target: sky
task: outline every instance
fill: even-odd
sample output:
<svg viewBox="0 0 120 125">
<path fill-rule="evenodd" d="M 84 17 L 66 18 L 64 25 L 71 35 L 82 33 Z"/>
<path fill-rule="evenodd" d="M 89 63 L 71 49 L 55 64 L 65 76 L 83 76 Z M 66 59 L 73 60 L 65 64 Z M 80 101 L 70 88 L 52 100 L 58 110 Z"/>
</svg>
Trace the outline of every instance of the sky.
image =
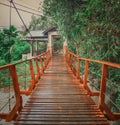
<svg viewBox="0 0 120 125">
<path fill-rule="evenodd" d="M 16 7 L 23 10 L 31 12 L 37 14 L 41 15 L 42 13 L 42 1 L 44 0 L 13 0 L 13 3 L 14 1 Z M 10 5 L 9 0 L 0 0 L 0 28 L 5 27 L 9 27 L 10 25 L 10 7 L 6 6 L 5 6 L 6 5 Z M 18 28 L 24 27 L 23 26 L 23 24 L 20 19 L 15 9 L 12 8 L 11 15 L 11 24 L 17 27 Z M 27 28 L 31 20 L 31 16 L 34 14 L 32 14 L 18 10 L 22 18 L 27 26 Z M 39 11 L 38 13 L 38 9 L 39 7 Z M 28 9 L 29 7 L 31 9 Z M 27 6 L 28 8 L 26 8 Z M 3 4 L 4 4 L 6 4 L 4 5 Z M 23 7 L 24 6 L 26 7 Z"/>
</svg>

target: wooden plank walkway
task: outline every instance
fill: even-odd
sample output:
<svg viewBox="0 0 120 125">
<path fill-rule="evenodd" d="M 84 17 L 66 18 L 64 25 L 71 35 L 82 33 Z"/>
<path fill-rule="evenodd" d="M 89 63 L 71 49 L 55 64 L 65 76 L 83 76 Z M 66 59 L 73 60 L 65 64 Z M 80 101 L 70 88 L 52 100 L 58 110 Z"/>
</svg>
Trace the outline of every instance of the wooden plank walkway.
<svg viewBox="0 0 120 125">
<path fill-rule="evenodd" d="M 51 62 L 49 63 L 48 67 L 39 81 L 29 99 L 23 109 L 21 113 L 15 122 L 15 125 L 65 125 L 109 125 L 109 123 L 102 113 L 98 108 L 91 98 L 84 89 L 82 85 L 80 84 L 78 79 L 76 79 L 68 69 L 64 60 L 64 57 L 57 57 L 57 56 L 52 58 Z"/>
</svg>

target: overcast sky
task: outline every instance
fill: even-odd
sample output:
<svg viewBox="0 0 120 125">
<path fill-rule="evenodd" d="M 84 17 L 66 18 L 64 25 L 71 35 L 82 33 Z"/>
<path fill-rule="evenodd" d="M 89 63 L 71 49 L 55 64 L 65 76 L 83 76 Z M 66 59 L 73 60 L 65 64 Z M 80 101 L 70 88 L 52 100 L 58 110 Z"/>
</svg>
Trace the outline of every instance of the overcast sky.
<svg viewBox="0 0 120 125">
<path fill-rule="evenodd" d="M 42 8 L 40 5 L 42 5 L 42 1 L 44 0 L 12 0 L 16 3 L 16 7 L 22 9 L 26 11 L 32 12 L 36 14 L 43 14 L 40 12 L 35 12 L 37 11 L 39 7 Z M 10 7 L 8 7 L 4 5 L 1 4 L 3 4 L 10 5 L 9 0 L 0 0 L 0 28 L 3 27 L 8 27 L 10 24 Z M 11 24 L 14 25 L 19 28 L 19 27 L 23 26 L 23 24 L 20 19 L 18 15 L 15 10 L 16 9 L 12 9 L 12 15 L 11 13 L 12 17 Z M 26 25 L 28 26 L 31 19 L 31 16 L 34 15 L 26 12 L 20 11 L 19 11 Z M 26 6 L 27 7 L 31 8 L 31 10 L 27 8 L 25 8 L 21 6 L 20 5 Z M 17 4 L 21 4 L 19 5 Z M 34 10 L 32 10 L 33 8 Z M 36 11 L 34 11 L 35 9 Z"/>
</svg>

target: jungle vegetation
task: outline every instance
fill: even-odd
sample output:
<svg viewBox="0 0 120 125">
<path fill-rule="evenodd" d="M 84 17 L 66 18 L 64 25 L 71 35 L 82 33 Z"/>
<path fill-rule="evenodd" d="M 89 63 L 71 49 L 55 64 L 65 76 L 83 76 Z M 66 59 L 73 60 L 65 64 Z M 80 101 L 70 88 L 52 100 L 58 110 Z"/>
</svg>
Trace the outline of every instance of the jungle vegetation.
<svg viewBox="0 0 120 125">
<path fill-rule="evenodd" d="M 77 54 L 81 57 L 94 59 L 97 60 L 101 60 L 108 61 L 116 63 L 120 63 L 120 0 L 44 0 L 43 7 L 43 14 L 40 18 L 33 16 L 31 22 L 29 26 L 29 29 L 34 30 L 46 29 L 50 27 L 56 27 L 60 35 L 67 40 L 68 46 L 71 51 Z M 0 42 L 1 40 L 0 51 L 1 54 L 0 59 L 0 65 L 8 63 L 14 60 L 20 59 L 21 55 L 21 53 L 19 50 L 23 49 L 22 53 L 23 52 L 27 53 L 29 49 L 28 48 L 29 45 L 25 43 L 20 41 L 17 37 L 18 33 L 15 27 L 11 26 L 10 29 L 3 29 L 0 33 Z M 120 69 L 115 69 L 109 68 L 110 72 L 108 75 L 108 84 L 107 82 L 108 89 L 114 102 L 119 106 L 120 106 Z M 90 70 L 90 74 L 93 74 L 90 77 L 93 82 L 98 78 L 99 80 L 99 76 L 101 73 L 100 66 L 96 64 L 89 64 L 91 65 Z M 99 88 L 99 85 L 100 81 L 98 80 L 95 85 Z M 26 48 L 22 48 L 18 49 L 18 45 L 20 47 L 24 46 Z M 11 33 L 11 38 L 10 36 Z M 82 70 L 82 65 L 81 68 Z"/>
<path fill-rule="evenodd" d="M 2 30 L 0 30 L 0 65 L 4 65 L 12 62 L 17 61 L 21 59 L 22 59 L 22 54 L 25 54 L 30 52 L 30 44 L 25 41 L 20 40 L 20 36 L 23 36 L 23 32 L 21 32 L 17 31 L 16 27 L 12 26 L 8 27 L 10 28 L 5 28 Z"/>
<path fill-rule="evenodd" d="M 120 0 L 44 0 L 43 8 L 44 10 L 44 16 L 48 18 L 49 24 L 55 24 L 50 26 L 56 26 L 57 29 L 60 35 L 66 39 L 67 39 L 69 49 L 73 52 L 77 54 L 81 57 L 94 59 L 97 60 L 101 60 L 108 61 L 116 63 L 120 63 L 120 15 Z M 108 80 L 107 85 L 108 86 L 107 90 L 111 93 L 111 97 L 115 103 L 119 106 L 120 106 L 120 69 L 115 69 L 109 68 Z M 91 80 L 95 81 L 97 79 L 95 78 L 100 78 L 99 76 L 101 73 L 100 66 L 96 64 L 91 64 L 90 71 L 92 75 L 91 77 L 90 75 Z M 99 88 L 99 84 L 100 82 L 98 79 L 96 86 Z"/>
</svg>

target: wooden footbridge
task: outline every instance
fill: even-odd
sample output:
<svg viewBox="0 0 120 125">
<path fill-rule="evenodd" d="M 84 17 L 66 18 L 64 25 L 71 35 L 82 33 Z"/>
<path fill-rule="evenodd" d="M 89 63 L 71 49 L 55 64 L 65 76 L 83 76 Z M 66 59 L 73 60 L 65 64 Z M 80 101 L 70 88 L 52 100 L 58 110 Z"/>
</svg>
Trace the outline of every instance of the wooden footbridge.
<svg viewBox="0 0 120 125">
<path fill-rule="evenodd" d="M 120 118 L 120 114 L 118 113 L 111 112 L 107 105 L 105 103 L 105 93 L 107 72 L 108 66 L 120 68 L 120 65 L 111 63 L 86 59 L 81 58 L 74 54 L 70 52 L 66 49 L 65 57 L 63 56 L 54 56 L 51 58 L 49 51 L 34 58 L 29 60 L 24 61 L 19 63 L 7 65 L 0 68 L 1 69 L 8 68 L 12 78 L 14 91 L 15 91 L 16 102 L 12 110 L 8 114 L 0 113 L 0 117 L 5 119 L 8 121 L 15 120 L 14 124 L 17 125 L 58 125 L 66 124 L 69 125 L 109 125 L 109 120 L 116 120 Z M 101 63 L 102 68 L 101 81 L 101 85 L 100 90 L 96 92 L 92 92 L 89 88 L 87 84 L 88 83 L 87 78 L 88 74 L 89 62 Z M 16 66 L 22 63 L 28 61 L 30 66 L 31 84 L 27 90 L 21 90 L 19 83 Z M 81 61 L 85 61 L 84 78 L 80 77 L 80 65 Z M 31 95 L 23 108 L 22 106 L 22 101 L 21 94 Z M 91 97 L 92 96 L 98 96 L 99 98 L 98 104 L 95 103 Z M 33 61 L 35 62 L 36 66 L 36 76 L 34 70 Z"/>
</svg>

